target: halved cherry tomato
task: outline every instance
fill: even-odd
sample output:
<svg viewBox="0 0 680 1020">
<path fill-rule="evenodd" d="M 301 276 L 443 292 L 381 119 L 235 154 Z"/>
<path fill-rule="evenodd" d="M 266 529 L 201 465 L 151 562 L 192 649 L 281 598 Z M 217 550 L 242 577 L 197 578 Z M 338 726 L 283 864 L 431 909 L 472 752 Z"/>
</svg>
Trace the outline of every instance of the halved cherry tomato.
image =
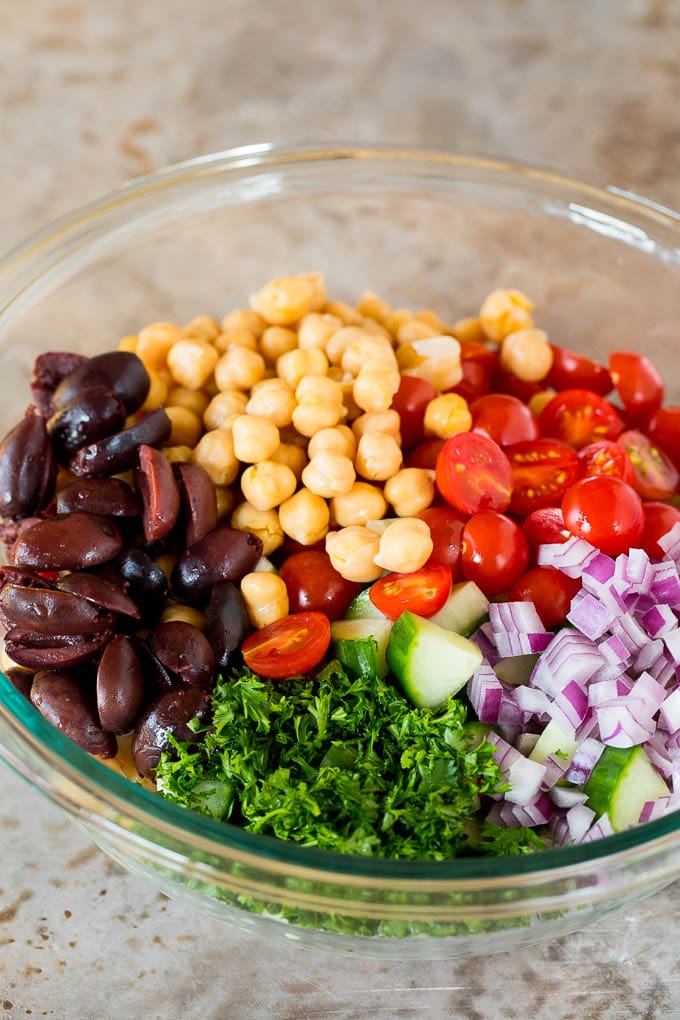
<svg viewBox="0 0 680 1020">
<path fill-rule="evenodd" d="M 644 514 L 644 528 L 640 544 L 651 559 L 663 559 L 666 552 L 658 545 L 658 540 L 670 531 L 676 523 L 680 522 L 680 511 L 675 507 L 663 502 L 647 502 L 643 504 Z"/>
<path fill-rule="evenodd" d="M 642 433 L 636 430 L 627 430 L 620 436 L 618 442 L 626 453 L 632 465 L 634 474 L 633 486 L 638 494 L 645 500 L 661 500 L 669 498 L 677 491 L 680 480 L 680 474 L 670 459 L 662 450 Z"/>
<path fill-rule="evenodd" d="M 318 666 L 328 649 L 331 637 L 329 620 L 323 612 L 304 612 L 291 614 L 270 624 L 250 635 L 242 645 L 243 658 L 250 669 L 261 676 L 274 679 L 283 679 L 300 675 Z"/>
<path fill-rule="evenodd" d="M 431 616 L 442 608 L 450 593 L 452 585 L 452 576 L 450 568 L 444 564 L 430 563 L 411 573 L 389 573 L 378 580 L 369 588 L 369 598 L 376 607 L 390 619 L 395 620 L 406 610 L 423 617 Z"/>
<path fill-rule="evenodd" d="M 680 406 L 670 406 L 659 408 L 644 426 L 644 433 L 668 455 L 676 467 L 680 469 Z"/>
<path fill-rule="evenodd" d="M 399 387 L 392 401 L 392 408 L 398 411 L 401 421 L 401 428 L 402 448 L 407 450 L 424 440 L 424 417 L 426 408 L 430 401 L 436 397 L 437 393 L 431 383 L 413 376 L 402 375 Z"/>
<path fill-rule="evenodd" d="M 461 559 L 462 531 L 467 518 L 449 506 L 431 506 L 419 514 L 419 518 L 428 524 L 433 544 L 433 551 L 429 562 L 443 563 L 450 567 L 454 582 L 462 578 Z"/>
<path fill-rule="evenodd" d="M 436 483 L 443 497 L 451 506 L 469 516 L 481 510 L 505 510 L 511 499 L 512 473 L 509 461 L 498 445 L 486 436 L 470 432 L 455 435 L 447 440 L 437 459 L 436 466 Z"/>
<path fill-rule="evenodd" d="M 607 475 L 622 478 L 628 485 L 633 485 L 635 476 L 632 464 L 626 452 L 619 443 L 608 440 L 603 440 L 584 447 L 579 451 L 578 456 L 581 477 L 591 477 L 597 475 Z"/>
<path fill-rule="evenodd" d="M 404 464 L 405 467 L 411 467 L 424 468 L 430 470 L 435 470 L 437 459 L 447 440 L 441 439 L 431 439 L 423 442 L 412 449 L 405 459 Z"/>
<path fill-rule="evenodd" d="M 596 476 L 578 481 L 568 490 L 562 502 L 562 508 L 565 524 L 572 534 L 583 539 L 610 556 L 616 556 L 639 544 L 644 525 L 644 513 L 641 500 L 637 493 L 623 480 L 609 476 Z"/>
<path fill-rule="evenodd" d="M 504 449 L 512 470 L 512 493 L 509 511 L 522 517 L 540 508 L 559 505 L 564 494 L 579 476 L 579 468 L 577 454 L 564 443 L 551 439 L 538 439 L 528 442 L 521 442 Z"/>
<path fill-rule="evenodd" d="M 474 581 L 488 598 L 508 590 L 525 571 L 528 563 L 528 545 L 522 529 L 510 518 L 502 514 L 490 511 L 482 511 L 471 517 L 463 529 L 462 563 L 463 575 L 468 580 Z"/>
<path fill-rule="evenodd" d="M 544 626 L 548 629 L 553 629 L 564 624 L 571 605 L 572 600 L 581 587 L 580 580 L 569 577 L 561 571 L 551 566 L 538 566 L 528 571 L 513 584 L 509 594 L 510 600 L 526 601 L 534 604 Z"/>
<path fill-rule="evenodd" d="M 531 561 L 535 561 L 539 546 L 545 544 L 561 544 L 567 541 L 571 535 L 564 522 L 561 507 L 549 507 L 533 511 L 528 515 L 521 525 L 529 546 Z"/>
<path fill-rule="evenodd" d="M 664 393 L 663 379 L 653 362 L 644 355 L 632 352 L 615 352 L 609 356 L 609 367 L 612 378 L 625 409 L 630 423 L 638 422 L 654 413 L 662 404 Z"/>
<path fill-rule="evenodd" d="M 490 371 L 484 363 L 473 359 L 461 361 L 462 380 L 455 386 L 444 392 L 455 393 L 463 397 L 469 403 L 490 392 L 491 388 L 491 380 Z"/>
<path fill-rule="evenodd" d="M 493 375 L 492 381 L 494 391 L 500 394 L 506 394 L 514 396 L 521 401 L 526 403 L 537 393 L 545 387 L 536 383 L 523 380 L 512 373 L 499 369 Z"/>
<path fill-rule="evenodd" d="M 559 439 L 575 448 L 579 449 L 593 442 L 605 439 L 616 440 L 623 430 L 623 423 L 615 409 L 598 394 L 587 389 L 569 389 L 556 394 L 540 413 L 538 422 L 542 435 Z"/>
<path fill-rule="evenodd" d="M 477 341 L 469 340 L 467 341 L 460 341 L 461 349 L 461 360 L 463 363 L 467 361 L 476 361 L 486 367 L 491 373 L 498 367 L 498 354 L 485 344 Z"/>
<path fill-rule="evenodd" d="M 472 416 L 472 431 L 485 435 L 502 447 L 538 438 L 539 428 L 535 417 L 526 405 L 516 398 L 508 394 L 491 393 L 479 398 L 470 404 L 469 410 Z"/>
<path fill-rule="evenodd" d="M 331 620 L 338 620 L 344 616 L 351 601 L 362 590 L 363 585 L 346 580 L 334 568 L 327 553 L 321 549 L 305 549 L 286 557 L 280 568 L 280 575 L 286 585 L 291 613 L 310 611 L 323 612 Z"/>
<path fill-rule="evenodd" d="M 614 385 L 610 374 L 607 369 L 595 361 L 566 348 L 551 344 L 553 355 L 553 363 L 550 371 L 544 381 L 545 385 L 559 391 L 567 389 L 582 388 L 605 396 L 612 390 Z"/>
</svg>

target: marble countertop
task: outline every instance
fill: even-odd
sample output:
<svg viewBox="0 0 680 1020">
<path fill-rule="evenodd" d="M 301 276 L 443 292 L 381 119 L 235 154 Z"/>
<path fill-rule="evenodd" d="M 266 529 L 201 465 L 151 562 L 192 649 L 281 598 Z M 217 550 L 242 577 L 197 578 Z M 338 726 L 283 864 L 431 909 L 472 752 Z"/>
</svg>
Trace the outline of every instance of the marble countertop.
<svg viewBox="0 0 680 1020">
<path fill-rule="evenodd" d="M 0 248 L 6 249 L 55 216 L 137 174 L 197 154 L 255 141 L 324 142 L 343 140 L 409 143 L 511 157 L 635 191 L 680 209 L 680 60 L 680 10 L 671 0 L 594 0 L 589 5 L 539 0 L 439 0 L 329 3 L 226 0 L 145 0 L 90 0 L 0 0 L 0 138 Z M 677 969 L 680 884 L 589 930 L 521 953 L 459 962 L 394 964 L 325 956 L 230 930 L 170 900 L 102 855 L 55 809 L 3 767 L 0 783 L 0 1018 L 45 1017 L 73 1020 L 208 1018 L 524 1017 L 680 1017 L 680 980 Z"/>
</svg>

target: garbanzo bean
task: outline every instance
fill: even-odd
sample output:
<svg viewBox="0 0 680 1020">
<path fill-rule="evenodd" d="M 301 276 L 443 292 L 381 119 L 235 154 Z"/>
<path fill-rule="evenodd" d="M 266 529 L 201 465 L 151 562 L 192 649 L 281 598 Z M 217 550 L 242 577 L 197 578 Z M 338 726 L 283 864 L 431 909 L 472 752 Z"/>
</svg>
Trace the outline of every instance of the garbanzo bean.
<svg viewBox="0 0 680 1020">
<path fill-rule="evenodd" d="M 452 328 L 453 335 L 459 340 L 464 343 L 468 343 L 472 342 L 479 343 L 484 343 L 487 337 L 484 331 L 480 320 L 476 317 L 466 317 L 456 321 Z"/>
<path fill-rule="evenodd" d="M 498 342 L 502 341 L 508 334 L 521 329 L 533 327 L 532 311 L 534 306 L 532 301 L 521 291 L 510 289 L 498 289 L 491 292 L 485 299 L 480 310 L 479 317 L 484 332 L 489 339 Z"/>
<path fill-rule="evenodd" d="M 297 486 L 297 480 L 291 469 L 285 465 L 265 459 L 246 468 L 241 477 L 241 488 L 246 499 L 250 503 L 258 510 L 264 511 L 273 509 L 292 496 Z"/>
<path fill-rule="evenodd" d="M 232 430 L 235 456 L 243 463 L 253 464 L 267 459 L 278 448 L 280 441 L 279 430 L 272 420 L 261 415 L 244 414 L 237 416 L 232 425 Z"/>
<path fill-rule="evenodd" d="M 545 389 L 536 393 L 528 400 L 527 405 L 532 413 L 537 417 L 538 417 L 543 409 L 552 399 L 555 395 L 556 391 L 552 389 Z"/>
<path fill-rule="evenodd" d="M 287 353 L 294 350 L 298 347 L 298 339 L 295 331 L 286 327 L 276 326 L 270 326 L 265 329 L 259 341 L 259 349 L 268 366 L 275 366 L 278 358 Z"/>
<path fill-rule="evenodd" d="M 294 391 L 301 381 L 308 376 L 326 376 L 328 371 L 328 359 L 323 351 L 314 348 L 306 350 L 300 350 L 296 348 L 281 355 L 276 362 L 276 371 L 278 376 L 286 381 Z"/>
<path fill-rule="evenodd" d="M 324 450 L 343 455 L 353 461 L 356 453 L 357 440 L 352 429 L 345 425 L 340 424 L 333 427 L 326 427 L 319 430 L 309 439 L 308 454 L 312 457 Z"/>
<path fill-rule="evenodd" d="M 302 488 L 279 506 L 279 519 L 284 533 L 294 540 L 303 545 L 312 545 L 322 540 L 328 532 L 330 515 L 328 505 L 323 498 L 314 494 Z"/>
<path fill-rule="evenodd" d="M 184 407 L 194 412 L 202 419 L 206 409 L 210 401 L 206 393 L 202 390 L 192 390 L 182 386 L 175 386 L 169 390 L 167 397 L 167 401 L 169 405 Z"/>
<path fill-rule="evenodd" d="M 452 393 L 446 393 L 434 398 L 427 405 L 424 418 L 424 428 L 426 436 L 434 436 L 440 438 L 448 438 L 459 433 L 469 431 L 472 426 L 472 416 L 469 410 L 467 401 L 460 395 Z"/>
<path fill-rule="evenodd" d="M 326 346 L 329 340 L 342 326 L 341 320 L 335 316 L 325 313 L 314 312 L 303 317 L 298 326 L 297 343 L 300 349 L 306 349 L 317 348 L 325 351 Z"/>
<path fill-rule="evenodd" d="M 142 361 L 147 369 L 159 369 L 165 367 L 169 351 L 175 343 L 182 339 L 184 335 L 181 327 L 173 323 L 167 322 L 155 322 L 149 324 L 139 331 L 135 352 Z"/>
<path fill-rule="evenodd" d="M 223 330 L 215 339 L 214 344 L 217 351 L 223 354 L 231 346 L 243 347 L 250 350 L 257 350 L 258 346 L 258 341 L 254 333 L 245 327 L 239 327 L 235 326 Z"/>
<path fill-rule="evenodd" d="M 218 353 L 214 346 L 207 341 L 198 339 L 182 339 L 173 344 L 167 355 L 167 365 L 172 377 L 176 383 L 191 390 L 197 390 L 204 386 L 208 379 L 212 374 L 218 359 Z"/>
<path fill-rule="evenodd" d="M 368 361 L 384 363 L 387 369 L 397 369 L 395 352 L 389 340 L 381 336 L 371 336 L 367 334 L 351 343 L 345 348 L 340 361 L 340 365 L 343 371 L 356 378 Z"/>
<path fill-rule="evenodd" d="M 358 441 L 365 433 L 376 431 L 392 436 L 397 443 L 401 444 L 401 420 L 398 412 L 392 408 L 382 411 L 372 411 L 364 413 L 352 422 L 351 430 Z"/>
<path fill-rule="evenodd" d="M 381 567 L 374 562 L 379 550 L 380 536 L 368 528 L 360 526 L 352 526 L 327 534 L 326 539 L 326 550 L 333 566 L 346 580 L 362 583 L 368 583 L 377 579 L 382 573 Z"/>
<path fill-rule="evenodd" d="M 403 468 L 385 482 L 384 496 L 392 506 L 396 515 L 400 517 L 415 517 L 430 506 L 435 496 L 434 472 L 426 469 L 416 468 Z"/>
<path fill-rule="evenodd" d="M 215 485 L 221 486 L 230 485 L 236 478 L 240 468 L 240 464 L 234 452 L 234 445 L 231 430 L 220 428 L 205 433 L 199 441 L 193 452 L 192 461 L 201 465 L 208 474 Z"/>
<path fill-rule="evenodd" d="M 375 564 L 387 570 L 403 573 L 408 573 L 420 569 L 427 561 L 433 552 L 433 543 L 427 522 L 414 518 L 403 518 L 389 524 L 379 539 L 379 550 L 374 559 Z"/>
<path fill-rule="evenodd" d="M 192 461 L 193 457 L 193 451 L 192 447 L 185 445 L 174 445 L 176 446 L 163 447 L 161 451 L 166 459 L 171 463 L 188 463 Z"/>
<path fill-rule="evenodd" d="M 195 317 L 183 326 L 183 333 L 186 338 L 193 339 L 201 339 L 207 341 L 214 341 L 220 331 L 218 323 L 212 316 L 203 314 Z"/>
<path fill-rule="evenodd" d="M 336 426 L 344 416 L 343 393 L 341 385 L 325 376 L 305 376 L 299 383 L 295 391 L 295 397 L 298 402 L 292 414 L 293 425 L 300 434 L 310 437 L 320 428 Z"/>
<path fill-rule="evenodd" d="M 345 495 L 333 498 L 330 505 L 334 522 L 343 527 L 365 524 L 369 520 L 377 520 L 383 518 L 387 510 L 387 503 L 380 487 L 358 480 Z"/>
<path fill-rule="evenodd" d="M 511 332 L 502 341 L 499 357 L 501 368 L 515 375 L 522 380 L 528 382 L 537 382 L 543 380 L 549 372 L 553 362 L 553 353 L 549 343 L 547 334 L 543 330 L 532 328 L 528 328 Z"/>
<path fill-rule="evenodd" d="M 414 317 L 400 324 L 397 329 L 397 340 L 400 345 L 413 343 L 415 341 L 442 335 L 441 330 L 428 323 Z"/>
<path fill-rule="evenodd" d="M 391 367 L 371 360 L 362 367 L 352 387 L 352 396 L 358 407 L 367 412 L 388 410 L 400 385 L 400 374 L 397 366 Z"/>
<path fill-rule="evenodd" d="M 299 482 L 302 472 L 308 461 L 307 454 L 303 446 L 290 443 L 282 442 L 271 455 L 269 459 L 277 463 L 282 464 L 290 468 Z"/>
<path fill-rule="evenodd" d="M 253 387 L 246 409 L 248 414 L 267 416 L 279 429 L 292 423 L 296 400 L 295 393 L 285 380 L 278 378 L 273 379 L 265 379 Z"/>
<path fill-rule="evenodd" d="M 263 556 L 268 556 L 282 545 L 284 536 L 279 520 L 278 512 L 274 509 L 264 510 L 259 510 L 246 500 L 234 508 L 231 518 L 231 526 L 238 530 L 249 531 L 256 535 L 262 541 L 263 551 Z"/>
<path fill-rule="evenodd" d="M 180 603 L 169 603 L 163 611 L 161 615 L 161 622 L 185 622 L 197 627 L 204 632 L 207 627 L 207 619 L 204 613 L 195 607 Z"/>
<path fill-rule="evenodd" d="M 232 328 L 245 328 L 250 331 L 259 339 L 266 327 L 266 322 L 257 312 L 251 309 L 236 309 L 224 316 L 221 323 L 222 331 L 226 331 Z"/>
<path fill-rule="evenodd" d="M 169 445 L 175 446 L 182 445 L 193 447 L 197 444 L 203 432 L 203 426 L 200 417 L 193 411 L 185 407 L 174 405 L 166 405 L 165 410 L 171 422 L 171 431 L 168 441 Z"/>
<path fill-rule="evenodd" d="M 218 522 L 224 520 L 229 517 L 233 510 L 235 500 L 233 491 L 229 485 L 215 485 L 216 509 Z"/>
<path fill-rule="evenodd" d="M 361 477 L 371 481 L 385 481 L 398 471 L 402 462 L 402 450 L 393 437 L 379 432 L 368 432 L 359 440 L 355 462 L 357 472 Z"/>
<path fill-rule="evenodd" d="M 360 315 L 373 319 L 385 326 L 389 329 L 390 320 L 393 314 L 393 308 L 373 292 L 369 290 L 365 290 L 361 296 L 357 304 L 357 310 Z"/>
<path fill-rule="evenodd" d="M 150 384 L 148 393 L 140 410 L 143 412 L 148 412 L 154 410 L 167 404 L 169 388 L 165 377 L 158 371 L 147 368 L 147 372 L 149 376 Z"/>
<path fill-rule="evenodd" d="M 226 389 L 215 395 L 209 403 L 203 415 L 203 421 L 205 428 L 209 430 L 222 427 L 225 421 L 233 415 L 245 413 L 248 402 L 248 396 L 240 390 L 232 389 Z"/>
<path fill-rule="evenodd" d="M 265 363 L 262 355 L 245 347 L 231 346 L 218 360 L 215 367 L 215 380 L 219 390 L 237 389 L 244 390 L 249 390 L 264 377 Z"/>
<path fill-rule="evenodd" d="M 286 585 L 282 578 L 276 573 L 265 571 L 253 571 L 242 578 L 240 585 L 241 593 L 245 603 L 249 618 L 253 626 L 259 629 L 288 615 L 289 609 L 289 600 Z"/>
<path fill-rule="evenodd" d="M 275 325 L 289 325 L 298 321 L 311 312 L 318 311 L 323 307 L 326 297 L 323 275 L 319 273 L 310 273 L 279 277 L 264 285 L 251 299 L 251 307 L 269 323 Z"/>
<path fill-rule="evenodd" d="M 346 350 L 354 343 L 359 343 L 368 337 L 370 340 L 371 336 L 362 326 L 350 325 L 352 326 L 344 326 L 335 332 L 326 345 L 326 355 L 331 365 L 339 365 Z"/>
<path fill-rule="evenodd" d="M 356 476 L 354 467 L 351 460 L 347 456 L 327 450 L 322 450 L 312 457 L 302 473 L 301 479 L 303 484 L 312 492 L 327 499 L 343 495 L 350 491 L 355 481 Z"/>
</svg>

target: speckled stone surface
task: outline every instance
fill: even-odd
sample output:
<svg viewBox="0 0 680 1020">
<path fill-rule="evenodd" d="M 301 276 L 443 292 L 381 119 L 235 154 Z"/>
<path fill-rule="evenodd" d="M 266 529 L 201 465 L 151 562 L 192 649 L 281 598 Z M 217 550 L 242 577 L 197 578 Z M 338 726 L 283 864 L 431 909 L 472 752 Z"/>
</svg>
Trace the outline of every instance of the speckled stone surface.
<svg viewBox="0 0 680 1020">
<path fill-rule="evenodd" d="M 288 142 L 353 140 L 413 143 L 507 156 L 644 193 L 660 202 L 680 208 L 680 10 L 673 0 L 593 0 L 589 4 L 536 0 L 342 2 L 211 0 L 107 0 L 0 0 L 0 245 L 4 250 L 50 219 L 138 173 L 199 153 L 266 139 Z M 170 900 L 102 855 L 56 810 L 4 768 L 0 778 L 0 1017 L 46 1016 L 74 1020 L 209 1018 L 522 1017 L 655 1018 L 680 1016 L 680 976 L 678 970 L 680 886 L 675 886 L 592 929 L 520 954 L 450 963 L 385 963 L 327 956 L 233 931 Z"/>
</svg>

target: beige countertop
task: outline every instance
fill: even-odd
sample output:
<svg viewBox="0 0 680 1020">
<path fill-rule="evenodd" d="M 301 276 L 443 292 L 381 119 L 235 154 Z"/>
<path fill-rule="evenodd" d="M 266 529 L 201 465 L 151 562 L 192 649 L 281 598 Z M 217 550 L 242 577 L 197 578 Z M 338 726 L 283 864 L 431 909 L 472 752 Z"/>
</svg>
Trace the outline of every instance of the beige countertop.
<svg viewBox="0 0 680 1020">
<path fill-rule="evenodd" d="M 0 0 L 0 248 L 6 249 L 55 216 L 137 174 L 197 154 L 261 140 L 326 143 L 341 140 L 409 143 L 511 157 L 640 193 L 680 209 L 680 8 L 670 0 L 595 0 L 585 5 L 562 0 L 440 0 L 326 3 L 228 0 L 108 0 Z M 459 962 L 394 964 L 322 955 L 232 931 L 173 902 L 102 855 L 56 810 L 3 767 L 0 777 L 0 1018 L 48 1016 L 66 1020 L 159 1018 L 461 1017 L 648 1018 L 680 1016 L 677 946 L 680 939 L 680 886 L 675 886 L 590 930 L 522 953 Z"/>
</svg>

